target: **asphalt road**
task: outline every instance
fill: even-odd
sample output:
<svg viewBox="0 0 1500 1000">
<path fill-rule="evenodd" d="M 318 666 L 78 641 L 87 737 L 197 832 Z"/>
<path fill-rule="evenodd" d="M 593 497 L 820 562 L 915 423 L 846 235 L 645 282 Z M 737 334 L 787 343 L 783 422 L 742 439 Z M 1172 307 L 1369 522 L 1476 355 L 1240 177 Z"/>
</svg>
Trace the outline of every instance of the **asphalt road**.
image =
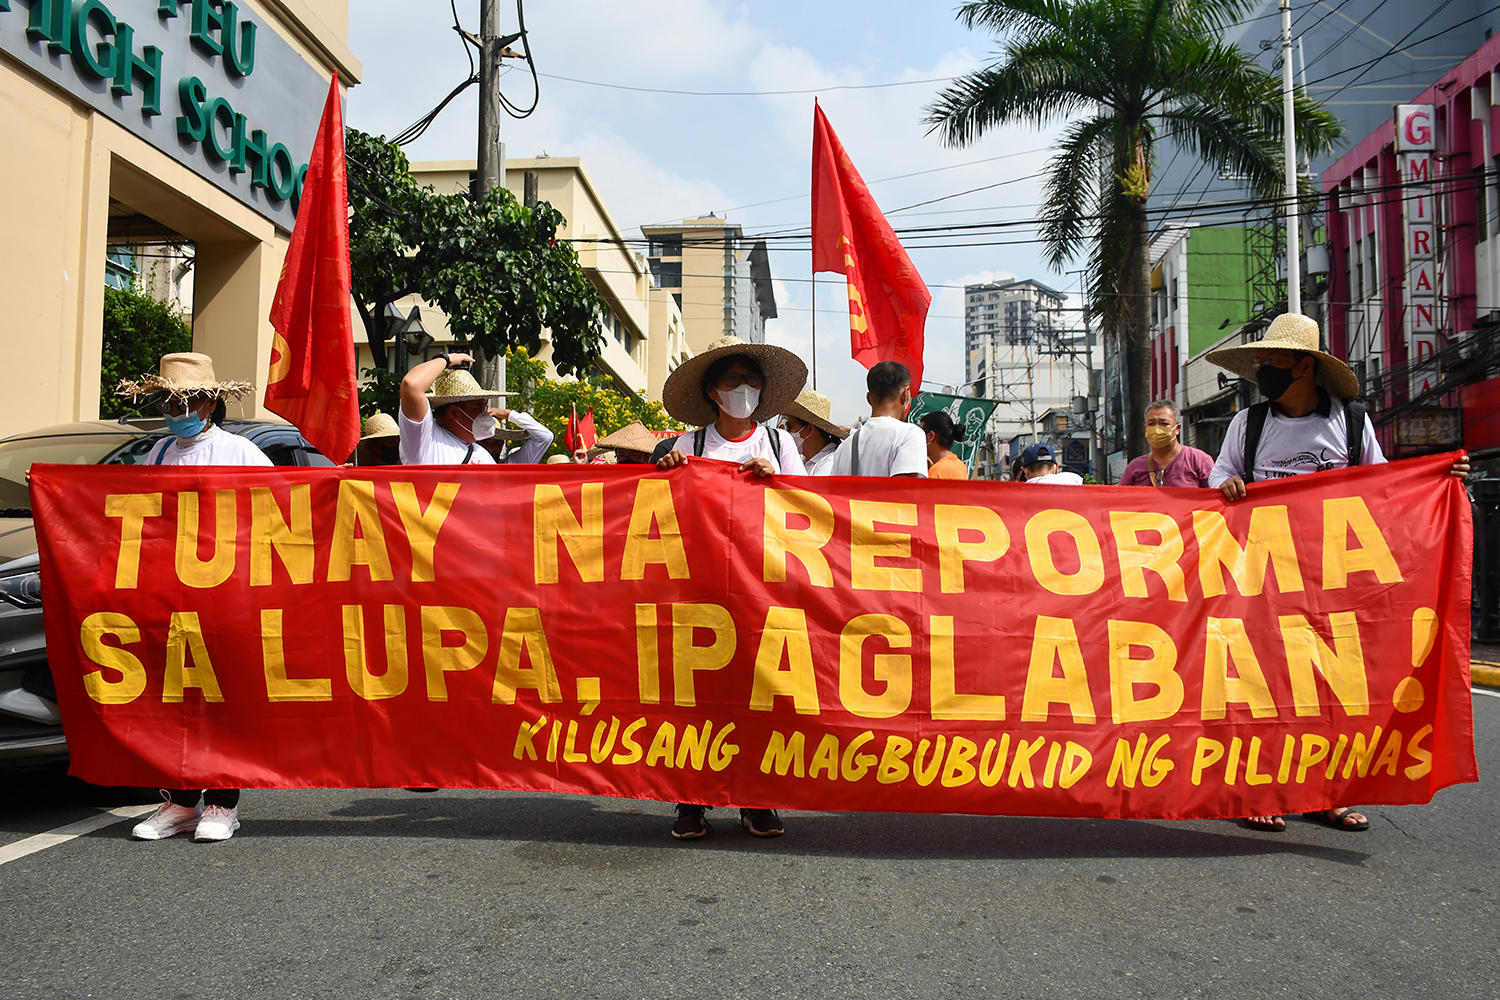
<svg viewBox="0 0 1500 1000">
<path fill-rule="evenodd" d="M 688 845 L 670 839 L 671 807 L 660 803 L 520 793 L 367 791 L 249 791 L 242 801 L 243 828 L 229 844 L 132 843 L 128 820 L 0 865 L 0 998 L 454 997 L 1238 997 L 1274 996 L 1495 998 L 1500 995 L 1500 803 L 1483 783 L 1446 789 L 1428 806 L 1368 808 L 1372 831 L 1351 835 L 1296 818 L 1280 836 L 1221 821 L 1157 822 L 791 813 L 783 839 L 758 842 L 719 810 L 715 835 Z M 47 776 L 0 782 L 0 850 L 27 837 L 148 797 Z M 1483 776 L 1500 766 L 1500 698 L 1475 696 L 1477 751 Z"/>
</svg>

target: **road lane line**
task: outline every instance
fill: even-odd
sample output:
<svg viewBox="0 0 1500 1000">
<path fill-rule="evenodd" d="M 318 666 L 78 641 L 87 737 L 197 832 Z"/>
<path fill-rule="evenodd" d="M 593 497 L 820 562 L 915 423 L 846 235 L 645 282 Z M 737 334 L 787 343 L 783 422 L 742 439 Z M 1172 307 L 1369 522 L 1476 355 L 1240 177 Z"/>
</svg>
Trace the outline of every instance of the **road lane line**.
<svg viewBox="0 0 1500 1000">
<path fill-rule="evenodd" d="M 154 810 L 156 805 L 134 805 L 114 808 L 46 832 L 28 837 L 0 848 L 0 866 L 122 821 L 138 817 Z"/>
<path fill-rule="evenodd" d="M 1500 692 L 1487 690 L 1480 688 L 1471 688 L 1471 693 L 1492 697 L 1500 698 Z"/>
</svg>

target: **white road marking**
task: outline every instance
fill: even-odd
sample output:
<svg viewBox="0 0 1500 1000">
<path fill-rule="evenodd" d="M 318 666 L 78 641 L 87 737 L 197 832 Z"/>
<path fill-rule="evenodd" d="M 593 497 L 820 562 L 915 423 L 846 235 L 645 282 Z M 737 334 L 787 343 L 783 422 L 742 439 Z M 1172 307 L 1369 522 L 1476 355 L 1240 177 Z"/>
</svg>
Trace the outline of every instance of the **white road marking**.
<svg viewBox="0 0 1500 1000">
<path fill-rule="evenodd" d="M 1486 696 L 1500 698 L 1500 691 L 1493 691 L 1480 688 L 1471 688 L 1471 693 Z"/>
<path fill-rule="evenodd" d="M 156 808 L 155 804 L 118 807 L 57 828 L 50 831 L 28 837 L 0 848 L 0 865 L 11 862 L 127 819 L 132 819 L 150 812 Z"/>
</svg>

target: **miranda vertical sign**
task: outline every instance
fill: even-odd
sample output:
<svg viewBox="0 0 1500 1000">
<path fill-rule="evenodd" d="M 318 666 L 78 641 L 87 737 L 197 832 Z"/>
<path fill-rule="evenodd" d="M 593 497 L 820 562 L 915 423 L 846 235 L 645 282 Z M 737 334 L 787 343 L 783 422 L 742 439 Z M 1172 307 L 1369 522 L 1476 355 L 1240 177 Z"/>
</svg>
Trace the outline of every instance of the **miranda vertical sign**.
<svg viewBox="0 0 1500 1000">
<path fill-rule="evenodd" d="M 1398 105 L 1395 109 L 1396 150 L 1402 188 L 1406 267 L 1404 324 L 1409 366 L 1409 392 L 1413 397 L 1429 390 L 1437 381 L 1436 364 L 1426 363 L 1435 356 L 1438 345 L 1438 312 L 1436 258 L 1436 232 L 1432 183 L 1435 107 L 1429 105 Z"/>
</svg>

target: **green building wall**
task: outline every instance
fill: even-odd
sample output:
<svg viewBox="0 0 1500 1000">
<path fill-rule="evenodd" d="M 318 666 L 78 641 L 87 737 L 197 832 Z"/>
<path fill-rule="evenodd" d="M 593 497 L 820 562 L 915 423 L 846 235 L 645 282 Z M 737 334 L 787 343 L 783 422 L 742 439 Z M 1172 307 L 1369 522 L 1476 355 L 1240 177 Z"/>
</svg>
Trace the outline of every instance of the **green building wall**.
<svg viewBox="0 0 1500 1000">
<path fill-rule="evenodd" d="M 1196 356 L 1231 331 L 1247 323 L 1251 319 L 1250 284 L 1255 269 L 1248 252 L 1245 227 L 1198 226 L 1191 229 L 1187 242 L 1187 267 L 1190 300 L 1188 342 L 1189 356 Z"/>
</svg>

